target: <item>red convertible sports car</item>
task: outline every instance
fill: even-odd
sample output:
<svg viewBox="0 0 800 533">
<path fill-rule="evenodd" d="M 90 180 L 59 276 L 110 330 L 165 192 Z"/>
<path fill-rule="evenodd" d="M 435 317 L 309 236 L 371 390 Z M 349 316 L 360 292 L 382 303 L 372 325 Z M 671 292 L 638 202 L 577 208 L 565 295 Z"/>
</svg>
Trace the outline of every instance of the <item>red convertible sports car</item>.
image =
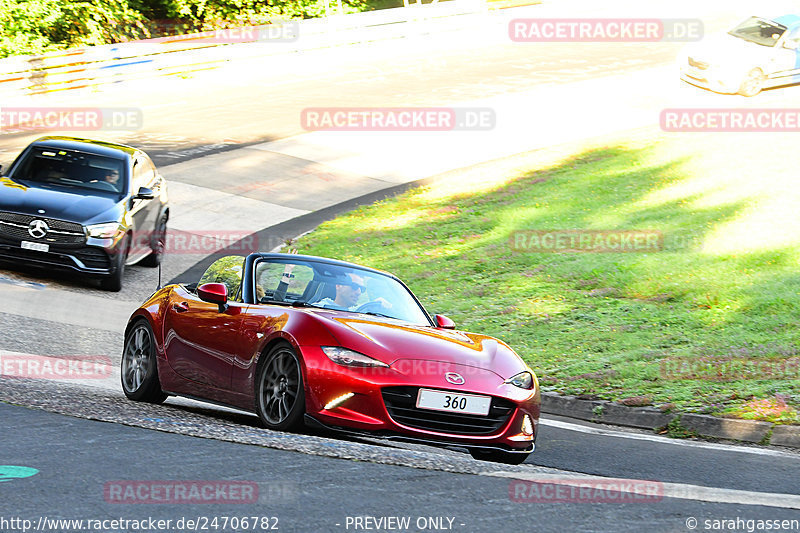
<svg viewBox="0 0 800 533">
<path fill-rule="evenodd" d="M 291 430 L 305 423 L 339 431 L 465 448 L 477 459 L 520 464 L 534 448 L 540 408 L 540 390 L 534 373 L 508 345 L 492 337 L 455 330 L 453 322 L 443 315 L 430 316 L 407 287 L 394 275 L 350 263 L 304 255 L 255 253 L 246 257 L 226 256 L 213 263 L 195 285 L 170 285 L 155 292 L 132 316 L 126 330 L 121 376 L 124 393 L 132 400 L 160 403 L 172 394 L 222 404 L 257 413 L 267 429 Z"/>
</svg>

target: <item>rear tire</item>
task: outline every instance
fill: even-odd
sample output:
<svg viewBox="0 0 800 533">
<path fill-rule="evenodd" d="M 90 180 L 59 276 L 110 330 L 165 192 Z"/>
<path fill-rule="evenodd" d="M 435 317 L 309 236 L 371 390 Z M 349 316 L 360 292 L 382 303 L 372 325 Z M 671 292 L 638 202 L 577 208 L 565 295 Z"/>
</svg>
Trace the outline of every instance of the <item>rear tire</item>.
<svg viewBox="0 0 800 533">
<path fill-rule="evenodd" d="M 531 453 L 513 453 L 500 450 L 478 450 L 470 450 L 470 454 L 474 459 L 479 460 L 512 465 L 518 465 L 523 463 Z"/>
<path fill-rule="evenodd" d="M 299 429 L 302 425 L 302 421 L 305 410 L 304 380 L 299 358 L 290 344 L 282 343 L 273 348 L 265 357 L 264 364 L 260 365 L 257 375 L 255 388 L 257 413 L 265 427 L 274 430 L 283 431 Z"/>
<path fill-rule="evenodd" d="M 155 340 L 151 327 L 146 320 L 138 320 L 126 336 L 121 365 L 121 382 L 124 393 L 130 400 L 159 404 L 169 396 L 161 390 L 157 366 Z"/>
</svg>

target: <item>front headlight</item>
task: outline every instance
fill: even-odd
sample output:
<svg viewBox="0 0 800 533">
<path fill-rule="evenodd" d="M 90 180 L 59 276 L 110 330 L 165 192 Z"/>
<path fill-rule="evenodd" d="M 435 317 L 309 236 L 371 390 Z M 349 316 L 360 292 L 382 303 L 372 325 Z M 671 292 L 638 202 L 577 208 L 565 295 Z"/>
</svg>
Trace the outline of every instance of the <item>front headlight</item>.
<svg viewBox="0 0 800 533">
<path fill-rule="evenodd" d="M 114 222 L 112 223 L 105 223 L 86 226 L 86 230 L 89 237 L 100 238 L 113 238 L 121 231 L 119 223 Z"/>
<path fill-rule="evenodd" d="M 322 346 L 323 351 L 331 361 L 343 366 L 360 367 L 388 367 L 389 365 L 358 352 L 337 346 Z"/>
<path fill-rule="evenodd" d="M 527 371 L 523 371 L 513 376 L 505 381 L 504 383 L 513 385 L 520 388 L 525 389 L 531 389 L 533 386 L 533 377 L 531 373 Z"/>
</svg>

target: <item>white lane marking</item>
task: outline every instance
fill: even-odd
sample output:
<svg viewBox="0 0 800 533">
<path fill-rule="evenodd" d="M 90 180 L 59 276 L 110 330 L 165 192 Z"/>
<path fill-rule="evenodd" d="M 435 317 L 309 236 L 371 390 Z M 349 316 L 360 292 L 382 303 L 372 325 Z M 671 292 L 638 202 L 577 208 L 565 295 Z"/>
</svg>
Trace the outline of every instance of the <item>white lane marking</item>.
<svg viewBox="0 0 800 533">
<path fill-rule="evenodd" d="M 3 283 L 28 288 L 40 290 L 47 288 L 47 284 L 43 283 L 35 282 L 17 278 L 12 277 L 8 277 L 4 275 L 0 275 L 0 283 Z"/>
<path fill-rule="evenodd" d="M 745 453 L 756 455 L 787 457 L 800 460 L 800 454 L 795 454 L 785 451 L 766 448 L 758 448 L 716 443 L 711 443 L 677 439 L 653 435 L 639 434 L 591 427 L 578 424 L 541 418 L 539 422 L 540 425 L 548 426 L 583 433 L 618 438 L 655 442 L 679 446 L 703 448 L 721 451 Z"/>
<path fill-rule="evenodd" d="M 613 485 L 618 493 L 646 495 L 654 486 L 659 489 L 659 495 L 663 497 L 715 503 L 762 506 L 790 509 L 800 509 L 800 495 L 779 493 L 771 493 L 720 488 L 678 483 L 616 478 L 568 473 L 566 475 L 558 474 L 523 473 L 509 471 L 493 472 L 482 472 L 483 476 L 505 478 L 542 483 L 550 483 L 574 487 L 588 486 L 607 487 Z M 620 502 L 624 501 L 621 497 Z"/>
</svg>

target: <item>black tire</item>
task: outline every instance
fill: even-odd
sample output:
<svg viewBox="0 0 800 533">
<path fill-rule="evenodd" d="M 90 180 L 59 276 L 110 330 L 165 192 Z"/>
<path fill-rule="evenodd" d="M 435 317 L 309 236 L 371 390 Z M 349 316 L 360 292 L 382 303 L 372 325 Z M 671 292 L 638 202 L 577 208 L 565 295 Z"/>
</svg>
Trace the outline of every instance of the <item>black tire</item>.
<svg viewBox="0 0 800 533">
<path fill-rule="evenodd" d="M 764 82 L 766 77 L 762 70 L 759 68 L 755 68 L 750 71 L 742 82 L 739 89 L 739 94 L 748 97 L 756 96 L 758 94 L 762 91 Z"/>
<path fill-rule="evenodd" d="M 471 449 L 470 454 L 474 459 L 479 460 L 512 465 L 518 465 L 523 463 L 531 453 L 518 453 L 506 452 L 502 450 L 493 450 Z"/>
<path fill-rule="evenodd" d="M 139 264 L 146 267 L 158 267 L 161 263 L 164 253 L 164 247 L 166 243 L 167 224 L 168 218 L 165 213 L 160 219 L 156 227 L 151 246 L 153 248 L 153 252 L 142 260 Z"/>
<path fill-rule="evenodd" d="M 101 278 L 100 285 L 102 289 L 112 292 L 119 292 L 122 287 L 122 281 L 124 276 L 125 266 L 127 260 L 129 244 L 129 237 L 125 236 L 124 240 L 115 250 L 113 258 L 118 261 L 114 274 Z"/>
<path fill-rule="evenodd" d="M 259 367 L 255 384 L 256 410 L 264 426 L 269 429 L 282 431 L 293 430 L 302 427 L 303 416 L 305 411 L 305 404 L 304 381 L 299 358 L 294 350 L 289 344 L 281 343 L 271 349 Z"/>
<path fill-rule="evenodd" d="M 161 390 L 158 374 L 154 334 L 147 320 L 138 320 L 129 331 L 126 336 L 121 364 L 121 384 L 126 397 L 131 400 L 159 404 L 169 396 Z"/>
</svg>

